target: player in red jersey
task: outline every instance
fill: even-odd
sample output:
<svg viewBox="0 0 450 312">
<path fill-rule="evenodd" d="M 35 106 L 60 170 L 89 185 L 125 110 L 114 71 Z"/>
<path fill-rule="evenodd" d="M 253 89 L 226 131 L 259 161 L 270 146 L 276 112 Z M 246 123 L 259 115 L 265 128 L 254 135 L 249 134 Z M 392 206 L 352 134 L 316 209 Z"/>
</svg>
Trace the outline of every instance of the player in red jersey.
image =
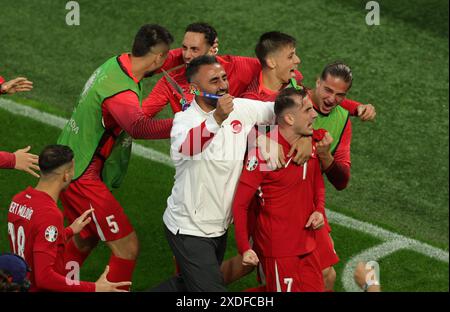
<svg viewBox="0 0 450 312">
<path fill-rule="evenodd" d="M 169 138 L 173 119 L 155 120 L 143 113 L 140 105 L 143 99 L 142 82 L 143 78 L 150 76 L 161 67 L 167 59 L 170 45 L 173 41 L 172 35 L 164 28 L 158 25 L 149 24 L 141 27 L 135 37 L 131 54 L 125 53 L 111 58 L 98 68 L 87 82 L 71 118 L 58 139 L 58 143 L 70 146 L 75 154 L 75 173 L 74 180 L 65 191 L 61 193 L 61 200 L 66 218 L 71 222 L 85 211 L 94 208 L 93 221 L 68 243 L 67 253 L 69 261 L 76 261 L 81 266 L 100 240 L 105 242 L 112 252 L 109 262 L 108 280 L 115 282 L 126 280 L 131 280 L 139 250 L 139 245 L 137 235 L 123 208 L 113 195 L 110 190 L 118 187 L 126 174 L 131 152 L 132 139 L 156 139 Z"/>
<path fill-rule="evenodd" d="M 249 152 L 246 163 L 240 178 L 233 205 L 236 240 L 239 251 L 243 256 L 243 265 L 256 265 L 260 262 L 264 273 L 267 291 L 323 291 L 324 287 L 320 263 L 316 249 L 316 231 L 324 225 L 324 201 L 325 187 L 318 159 L 314 152 L 311 158 L 301 167 L 289 161 L 284 168 L 274 171 L 269 169 L 257 150 Z M 290 150 L 292 143 L 302 136 L 311 136 L 313 132 L 312 124 L 317 114 L 313 108 L 311 102 L 306 99 L 306 91 L 289 88 L 280 92 L 275 102 L 275 112 L 278 127 L 270 134 L 277 136 L 286 153 Z M 258 188 L 262 193 L 263 203 L 257 216 L 256 226 L 251 235 L 253 239 L 253 247 L 249 244 L 248 218 L 247 220 L 249 204 Z"/>
<path fill-rule="evenodd" d="M 165 77 L 161 78 L 156 84 L 147 98 L 143 101 L 143 109 L 146 114 L 153 116 L 160 112 L 169 102 L 173 113 L 181 111 L 183 106 L 179 103 L 184 99 L 186 103 L 190 103 L 195 96 L 189 92 L 189 84 L 186 78 L 186 66 L 184 66 L 169 73 L 170 77 L 183 89 L 183 96 L 178 92 Z M 205 23 L 194 23 L 187 26 L 182 44 L 182 48 L 169 51 L 169 55 L 173 59 L 182 58 L 185 64 L 188 64 L 194 58 L 205 54 L 214 55 L 217 53 L 217 32 L 213 27 Z M 216 57 L 226 71 L 229 82 L 229 93 L 237 98 L 244 92 L 248 85 L 261 70 L 260 62 L 255 58 L 226 55 L 221 55 Z"/>
<path fill-rule="evenodd" d="M 289 86 L 292 77 L 298 85 L 302 85 L 303 76 L 296 69 L 300 63 L 300 59 L 296 54 L 296 42 L 295 38 L 280 32 L 275 31 L 265 33 L 261 36 L 255 50 L 257 57 L 262 65 L 262 69 L 249 85 L 241 97 L 264 101 L 274 101 L 279 91 L 288 86 Z M 374 120 L 376 113 L 372 104 L 364 104 L 348 99 L 344 99 L 340 105 L 350 112 L 354 116 L 359 116 L 361 120 Z"/>
<path fill-rule="evenodd" d="M 273 100 L 281 89 L 289 85 L 289 79 L 294 77 L 297 84 L 302 84 L 293 72 L 295 64 L 295 39 L 285 34 L 277 32 L 270 32 L 262 35 L 255 50 L 263 68 L 259 77 L 252 82 L 243 97 L 261 100 Z M 331 149 L 332 140 L 328 135 L 319 145 L 319 156 L 323 170 L 336 189 L 341 190 L 346 187 L 350 178 L 350 156 L 351 124 L 349 119 L 342 132 L 333 132 L 335 148 Z M 334 97 L 332 89 L 319 83 L 323 80 L 318 80 L 317 85 L 323 87 L 320 89 L 316 88 L 308 94 L 319 93 L 314 98 L 318 99 L 323 98 L 329 103 L 334 103 L 328 112 L 338 104 L 347 110 L 352 115 L 359 116 L 362 121 L 373 120 L 377 114 L 372 104 L 362 104 L 345 98 L 346 91 L 338 97 Z M 329 233 L 331 229 L 326 221 L 328 232 L 325 228 L 317 233 L 319 254 L 321 259 L 326 289 L 332 292 L 336 275 L 332 266 L 337 263 L 339 259 L 334 249 L 334 245 Z M 324 129 L 330 128 L 334 121 L 325 121 Z M 319 108 L 314 104 L 315 109 L 320 113 Z"/>
<path fill-rule="evenodd" d="M 129 286 L 131 282 L 110 283 L 106 278 L 108 267 L 97 282 L 86 282 L 78 280 L 79 272 L 71 272 L 67 269 L 79 270 L 79 267 L 70 268 L 66 266 L 64 252 L 66 243 L 74 234 L 78 234 L 92 219 L 88 216 L 93 210 L 86 211 L 68 227 L 64 229 L 63 216 L 56 204 L 61 191 L 67 187 L 71 181 L 74 173 L 74 153 L 69 147 L 60 145 L 52 145 L 46 147 L 39 156 L 39 164 L 42 176 L 35 188 L 29 187 L 14 197 L 9 207 L 8 220 L 8 229 L 11 251 L 24 258 L 31 269 L 30 278 L 31 286 L 30 291 L 79 291 L 83 292 L 106 291 L 123 291 L 117 287 Z"/>
</svg>

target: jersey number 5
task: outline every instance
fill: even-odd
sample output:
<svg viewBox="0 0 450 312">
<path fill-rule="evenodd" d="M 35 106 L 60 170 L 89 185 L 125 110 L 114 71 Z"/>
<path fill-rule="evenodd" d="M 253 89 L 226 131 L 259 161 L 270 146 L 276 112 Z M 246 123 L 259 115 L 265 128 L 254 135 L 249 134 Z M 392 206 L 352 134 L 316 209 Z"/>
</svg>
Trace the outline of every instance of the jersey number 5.
<svg viewBox="0 0 450 312">
<path fill-rule="evenodd" d="M 14 224 L 10 222 L 8 222 L 8 233 L 10 237 L 12 244 L 13 252 L 24 258 L 25 242 L 25 237 L 24 228 L 20 225 L 17 230 L 17 236 L 15 231 Z"/>
<path fill-rule="evenodd" d="M 110 231 L 115 234 L 119 232 L 119 229 L 118 225 L 116 221 L 113 221 L 115 217 L 114 215 L 109 215 L 111 216 L 106 217 L 106 221 L 107 221 L 109 228 L 110 226 Z"/>
</svg>

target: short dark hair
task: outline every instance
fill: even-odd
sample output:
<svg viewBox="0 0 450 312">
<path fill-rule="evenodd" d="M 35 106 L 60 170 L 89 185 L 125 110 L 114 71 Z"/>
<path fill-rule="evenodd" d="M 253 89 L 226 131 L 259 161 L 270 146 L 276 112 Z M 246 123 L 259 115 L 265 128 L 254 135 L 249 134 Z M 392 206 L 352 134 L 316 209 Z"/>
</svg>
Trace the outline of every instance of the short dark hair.
<svg viewBox="0 0 450 312">
<path fill-rule="evenodd" d="M 206 23 L 202 22 L 197 22 L 191 24 L 187 26 L 185 32 L 191 32 L 200 33 L 204 34 L 204 36 L 209 45 L 212 46 L 217 37 L 217 33 L 215 29 L 210 25 Z"/>
<path fill-rule="evenodd" d="M 296 104 L 293 98 L 295 96 L 299 96 L 303 99 L 306 95 L 306 91 L 305 88 L 300 89 L 300 90 L 293 88 L 286 88 L 279 92 L 278 96 L 276 98 L 274 105 L 274 110 L 275 114 L 277 117 L 281 115 L 281 113 L 287 109 L 294 107 Z"/>
<path fill-rule="evenodd" d="M 296 39 L 290 35 L 277 31 L 270 31 L 272 32 L 267 32 L 261 35 L 257 44 L 255 50 L 256 55 L 260 62 L 263 67 L 267 67 L 266 58 L 268 54 L 272 53 L 285 46 L 289 45 L 296 46 Z"/>
<path fill-rule="evenodd" d="M 188 81 L 188 82 L 192 82 L 192 78 L 197 74 L 201 66 L 206 65 L 216 64 L 220 64 L 215 56 L 211 55 L 203 55 L 195 58 L 190 62 L 187 64 L 186 73 L 186 77 Z"/>
<path fill-rule="evenodd" d="M 349 83 L 349 85 L 348 89 L 350 89 L 352 85 L 352 72 L 350 67 L 346 64 L 340 61 L 336 61 L 336 62 L 328 64 L 323 70 L 321 76 L 321 80 L 326 80 L 328 75 L 330 75 L 334 77 L 342 79 L 344 82 Z"/>
<path fill-rule="evenodd" d="M 74 154 L 71 148 L 67 146 L 63 145 L 47 145 L 39 155 L 39 167 L 42 174 L 48 174 L 52 172 L 56 169 L 63 165 L 70 163 L 74 159 Z"/>
<path fill-rule="evenodd" d="M 136 57 L 141 57 L 147 54 L 151 49 L 157 45 L 162 43 L 170 46 L 174 39 L 170 32 L 165 28 L 159 25 L 155 24 L 146 24 L 141 27 L 138 31 L 135 37 L 132 50 L 132 55 Z"/>
</svg>

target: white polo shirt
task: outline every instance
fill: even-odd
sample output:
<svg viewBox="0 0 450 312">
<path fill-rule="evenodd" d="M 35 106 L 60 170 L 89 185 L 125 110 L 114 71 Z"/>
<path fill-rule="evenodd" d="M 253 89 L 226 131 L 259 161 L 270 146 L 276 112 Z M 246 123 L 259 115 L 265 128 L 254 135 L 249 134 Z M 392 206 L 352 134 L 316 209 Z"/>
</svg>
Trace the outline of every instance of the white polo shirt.
<svg viewBox="0 0 450 312">
<path fill-rule="evenodd" d="M 213 111 L 205 113 L 194 100 L 186 111 L 175 114 L 171 135 L 171 156 L 176 169 L 174 185 L 170 196 L 167 201 L 167 206 L 163 218 L 165 225 L 173 234 L 177 233 L 202 237 L 217 237 L 224 234 L 232 221 L 232 203 L 239 178 L 242 170 L 247 144 L 247 136 L 255 125 L 274 124 L 274 103 L 240 98 L 233 99 L 234 109 L 220 127 L 213 117 Z M 199 126 L 204 122 L 208 131 L 215 134 L 210 143 L 201 153 L 193 156 L 187 156 L 180 153 L 180 148 L 190 130 Z M 200 133 L 196 133 L 193 138 L 200 140 Z"/>
</svg>

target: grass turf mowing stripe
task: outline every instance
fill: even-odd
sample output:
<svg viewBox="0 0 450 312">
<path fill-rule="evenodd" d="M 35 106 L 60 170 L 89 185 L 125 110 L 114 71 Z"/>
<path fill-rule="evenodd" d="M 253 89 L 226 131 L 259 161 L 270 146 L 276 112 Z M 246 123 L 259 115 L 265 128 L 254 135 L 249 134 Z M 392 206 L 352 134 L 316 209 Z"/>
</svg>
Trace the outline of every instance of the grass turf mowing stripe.
<svg viewBox="0 0 450 312">
<path fill-rule="evenodd" d="M 382 244 L 368 249 L 351 258 L 345 267 L 342 281 L 345 289 L 348 291 L 354 291 L 358 290 L 353 281 L 353 270 L 358 260 L 377 260 L 394 252 L 400 249 L 408 249 L 413 250 L 435 259 L 449 263 L 449 257 L 448 252 L 440 249 L 383 229 L 366 222 L 359 221 L 336 212 L 331 211 L 327 209 L 327 211 L 330 222 L 338 224 L 351 229 L 355 229 L 362 232 L 370 234 L 378 238 L 387 241 Z M 30 107 L 18 104 L 13 101 L 6 99 L 0 99 L 0 107 L 11 113 L 24 116 L 49 125 L 59 128 L 63 128 L 68 119 L 49 114 Z M 133 143 L 133 153 L 146 159 L 152 160 L 173 167 L 170 158 L 164 154 L 138 144 Z"/>
</svg>

